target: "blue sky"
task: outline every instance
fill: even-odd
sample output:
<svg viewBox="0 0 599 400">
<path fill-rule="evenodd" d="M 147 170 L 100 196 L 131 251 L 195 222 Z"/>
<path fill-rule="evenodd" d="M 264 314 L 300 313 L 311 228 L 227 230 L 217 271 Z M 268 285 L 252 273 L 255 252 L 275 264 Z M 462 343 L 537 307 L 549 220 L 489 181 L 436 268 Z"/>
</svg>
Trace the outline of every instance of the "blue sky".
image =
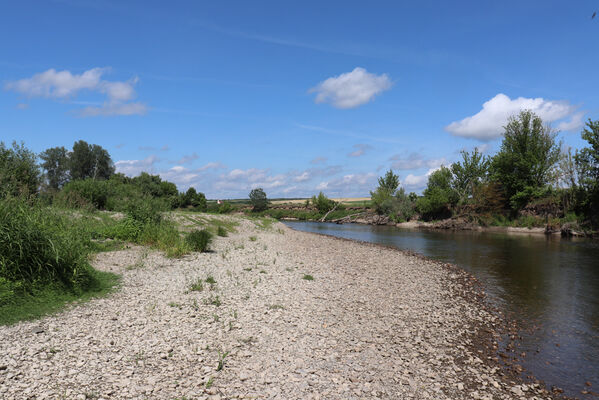
<svg viewBox="0 0 599 400">
<path fill-rule="evenodd" d="M 580 138 L 581 125 L 589 118 L 599 119 L 599 51 L 599 18 L 590 19 L 599 6 L 598 1 L 408 2 L 318 2 L 252 1 L 186 2 L 76 0 L 38 1 L 2 1 L 0 11 L 0 141 L 22 141 L 36 153 L 53 146 L 70 147 L 79 138 L 106 147 L 120 171 L 133 176 L 143 170 L 163 176 L 184 190 L 191 185 L 211 198 L 244 198 L 253 187 L 263 187 L 270 197 L 304 197 L 323 191 L 331 197 L 366 196 L 386 169 L 393 168 L 408 191 L 421 191 L 431 170 L 458 160 L 460 150 L 478 147 L 492 155 L 499 147 L 502 128 L 508 116 L 528 107 L 550 122 L 566 145 L 577 149 L 585 144 Z"/>
</svg>

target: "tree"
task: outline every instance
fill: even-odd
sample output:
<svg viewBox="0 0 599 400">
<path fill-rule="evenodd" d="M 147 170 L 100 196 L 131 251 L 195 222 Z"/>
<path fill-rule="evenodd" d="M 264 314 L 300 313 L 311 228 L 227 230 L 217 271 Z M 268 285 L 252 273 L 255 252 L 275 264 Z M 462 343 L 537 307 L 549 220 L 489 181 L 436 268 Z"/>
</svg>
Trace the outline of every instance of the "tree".
<svg viewBox="0 0 599 400">
<path fill-rule="evenodd" d="M 45 176 L 48 187 L 55 190 L 62 188 L 69 180 L 69 155 L 68 150 L 61 146 L 62 147 L 56 147 L 50 148 L 39 154 L 39 156 L 43 161 L 40 166 L 46 171 Z"/>
<path fill-rule="evenodd" d="M 500 150 L 491 161 L 491 178 L 499 183 L 505 192 L 505 196 L 514 210 L 520 209 L 545 188 L 550 181 L 553 168 L 559 159 L 561 143 L 556 143 L 556 133 L 547 125 L 543 125 L 541 118 L 529 110 L 524 110 L 516 117 L 511 117 L 505 127 L 504 136 Z"/>
<path fill-rule="evenodd" d="M 321 213 L 325 213 L 331 210 L 335 207 L 336 202 L 330 199 L 321 191 L 322 192 L 319 192 L 318 196 L 313 195 L 311 199 L 312 204 L 316 207 L 320 214 Z"/>
<path fill-rule="evenodd" d="M 451 165 L 451 169 L 453 176 L 452 186 L 455 189 L 459 196 L 461 201 L 463 202 L 472 197 L 476 187 L 484 180 L 488 172 L 489 164 L 489 158 L 480 153 L 476 147 L 472 153 L 464 151 L 461 152 L 462 158 L 462 162 L 457 162 Z"/>
<path fill-rule="evenodd" d="M 423 197 L 419 198 L 416 204 L 417 210 L 426 218 L 442 218 L 451 216 L 451 210 L 457 203 L 459 199 L 458 193 L 453 189 L 452 184 L 453 174 L 449 168 L 442 166 L 429 176 L 426 188 L 423 193 Z"/>
<path fill-rule="evenodd" d="M 400 184 L 399 177 L 392 172 L 391 168 L 383 177 L 379 177 L 378 182 L 379 184 L 379 188 L 383 189 L 388 191 L 392 197 Z"/>
<path fill-rule="evenodd" d="M 199 194 L 194 187 L 190 187 L 183 196 L 183 200 L 181 202 L 180 206 L 183 207 L 191 206 L 200 210 L 201 211 L 207 211 L 207 202 L 204 193 L 199 192 Z"/>
<path fill-rule="evenodd" d="M 582 138 L 590 144 L 590 147 L 586 147 L 576 152 L 575 159 L 576 166 L 580 188 L 578 208 L 589 217 L 592 225 L 595 226 L 599 225 L 599 120 L 593 121 L 589 119 L 587 126 L 582 133 Z"/>
<path fill-rule="evenodd" d="M 108 152 L 99 145 L 91 145 L 81 140 L 74 143 L 72 151 L 69 158 L 69 171 L 72 179 L 83 179 L 87 178 L 98 179 L 109 179 L 111 175 L 115 173 L 114 165 Z"/>
<path fill-rule="evenodd" d="M 253 207 L 253 211 L 257 212 L 266 210 L 268 207 L 268 202 L 266 193 L 264 192 L 262 188 L 256 188 L 251 191 L 249 195 L 250 203 Z"/>
<path fill-rule="evenodd" d="M 4 143 L 0 141 L 0 199 L 9 196 L 15 196 L 37 194 L 40 182 L 40 171 L 36 161 L 36 155 L 26 148 L 23 143 L 19 144 L 13 141 L 12 148 L 6 147 Z"/>
</svg>

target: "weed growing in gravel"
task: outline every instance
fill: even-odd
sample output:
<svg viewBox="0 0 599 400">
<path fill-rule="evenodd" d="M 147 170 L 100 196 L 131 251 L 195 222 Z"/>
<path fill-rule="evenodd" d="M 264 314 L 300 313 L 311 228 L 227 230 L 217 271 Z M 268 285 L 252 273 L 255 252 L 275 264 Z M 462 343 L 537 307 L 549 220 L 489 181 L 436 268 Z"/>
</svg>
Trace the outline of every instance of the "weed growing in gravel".
<svg viewBox="0 0 599 400">
<path fill-rule="evenodd" d="M 213 305 L 219 308 L 222 303 L 218 295 L 216 296 L 211 296 L 207 299 L 205 299 L 205 304 L 208 304 Z"/>
<path fill-rule="evenodd" d="M 260 273 L 265 274 L 267 273 L 267 271 L 263 269 L 259 271 Z"/>
<path fill-rule="evenodd" d="M 279 304 L 270 304 L 272 305 L 268 305 L 268 309 L 273 310 L 281 309 L 285 309 L 285 307 L 283 305 Z"/>
<path fill-rule="evenodd" d="M 218 322 L 220 319 L 219 315 L 217 314 L 213 314 L 213 318 L 214 322 Z"/>
<path fill-rule="evenodd" d="M 193 291 L 203 291 L 204 287 L 203 286 L 203 281 L 200 279 L 197 280 L 197 281 L 190 286 L 190 290 Z"/>
<path fill-rule="evenodd" d="M 250 267 L 246 268 L 244 268 L 244 270 L 250 272 L 248 271 L 252 271 L 252 268 Z"/>
<path fill-rule="evenodd" d="M 255 236 L 251 236 L 250 235 L 249 240 L 253 242 L 257 241 L 257 237 Z"/>
<path fill-rule="evenodd" d="M 204 252 L 208 251 L 208 247 L 212 239 L 212 234 L 206 230 L 196 230 L 191 232 L 186 236 L 185 241 L 188 246 L 194 251 L 200 252 Z"/>
<path fill-rule="evenodd" d="M 217 231 L 217 235 L 221 237 L 227 237 L 228 235 L 228 233 L 226 229 L 222 226 L 218 226 Z"/>
<path fill-rule="evenodd" d="M 218 365 L 216 371 L 221 371 L 223 368 L 225 364 L 225 360 L 226 358 L 229 354 L 229 352 L 227 352 L 221 353 L 219 350 L 219 360 Z"/>
<path fill-rule="evenodd" d="M 236 246 L 235 245 L 235 250 L 240 250 L 245 249 L 245 248 L 244 244 L 240 244 Z"/>
<path fill-rule="evenodd" d="M 206 279 L 205 282 L 212 285 L 217 283 L 216 282 L 215 279 L 214 280 L 213 276 L 209 275 Z"/>
<path fill-rule="evenodd" d="M 294 270 L 294 268 L 290 267 L 287 267 L 285 270 L 289 272 L 295 271 Z"/>
<path fill-rule="evenodd" d="M 170 302 L 169 301 L 168 306 L 175 308 L 182 309 L 182 305 L 178 303 L 174 302 Z"/>
<path fill-rule="evenodd" d="M 310 281 L 313 281 L 314 280 L 313 276 L 308 274 L 304 274 L 303 278 L 302 279 Z"/>
<path fill-rule="evenodd" d="M 214 378 L 212 377 L 210 377 L 206 383 L 205 385 L 206 389 L 207 389 L 211 388 L 214 382 Z"/>
<path fill-rule="evenodd" d="M 199 311 L 200 307 L 199 309 L 199 303 L 198 305 L 197 299 L 194 298 L 192 301 L 192 306 L 191 304 L 192 308 L 196 311 Z"/>
</svg>

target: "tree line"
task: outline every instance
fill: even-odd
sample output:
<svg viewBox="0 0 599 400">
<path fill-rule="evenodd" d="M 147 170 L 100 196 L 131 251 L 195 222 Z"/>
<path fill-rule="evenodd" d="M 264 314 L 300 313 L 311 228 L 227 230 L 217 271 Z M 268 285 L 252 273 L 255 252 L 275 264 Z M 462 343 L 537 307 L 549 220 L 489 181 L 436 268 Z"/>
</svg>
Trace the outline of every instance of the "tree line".
<svg viewBox="0 0 599 400">
<path fill-rule="evenodd" d="M 174 183 L 164 180 L 159 176 L 143 172 L 138 176 L 132 178 L 120 173 L 116 173 L 114 164 L 108 151 L 97 144 L 89 144 L 82 140 L 74 142 L 71 151 L 62 146 L 49 148 L 37 155 L 22 144 L 14 142 L 10 148 L 0 141 L 0 198 L 37 196 L 49 203 L 55 203 L 71 207 L 92 207 L 98 209 L 121 211 L 131 201 L 141 198 L 157 201 L 163 209 L 186 208 L 190 207 L 205 212 L 207 205 L 206 196 L 191 186 L 185 193 L 180 193 Z"/>
<path fill-rule="evenodd" d="M 378 213 L 399 222 L 412 219 L 417 215 L 425 221 L 460 216 L 464 216 L 486 223 L 495 220 L 514 220 L 526 214 L 535 214 L 540 217 L 562 219 L 566 218 L 573 219 L 592 229 L 599 226 L 599 121 L 588 120 L 581 136 L 589 145 L 573 153 L 571 149 L 562 152 L 562 142 L 557 140 L 557 133 L 538 116 L 531 111 L 525 110 L 510 118 L 504 129 L 503 139 L 499 151 L 493 156 L 485 156 L 477 149 L 471 152 L 461 151 L 462 159 L 448 166 L 442 166 L 430 174 L 422 196 L 413 193 L 407 194 L 400 184 L 398 176 L 390 170 L 379 179 L 378 186 L 371 194 L 372 203 Z"/>
</svg>

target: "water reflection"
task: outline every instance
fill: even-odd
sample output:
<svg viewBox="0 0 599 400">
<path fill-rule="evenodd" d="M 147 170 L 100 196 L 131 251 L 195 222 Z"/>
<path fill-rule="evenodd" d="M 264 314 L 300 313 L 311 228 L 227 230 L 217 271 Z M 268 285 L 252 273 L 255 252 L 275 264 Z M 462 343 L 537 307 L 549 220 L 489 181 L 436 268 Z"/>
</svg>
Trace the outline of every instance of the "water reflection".
<svg viewBox="0 0 599 400">
<path fill-rule="evenodd" d="M 483 283 L 491 301 L 496 302 L 527 328 L 539 327 L 530 335 L 525 334 L 521 349 L 527 353 L 523 366 L 549 385 L 556 385 L 563 388 L 571 395 L 581 396 L 580 391 L 586 389 L 584 383 L 589 380 L 594 386 L 599 386 L 599 241 L 579 239 L 566 240 L 554 236 L 467 232 L 449 232 L 404 230 L 392 227 L 350 224 L 342 225 L 323 223 L 287 222 L 291 228 L 388 245 L 417 252 L 436 259 L 457 264 L 473 274 Z"/>
</svg>

